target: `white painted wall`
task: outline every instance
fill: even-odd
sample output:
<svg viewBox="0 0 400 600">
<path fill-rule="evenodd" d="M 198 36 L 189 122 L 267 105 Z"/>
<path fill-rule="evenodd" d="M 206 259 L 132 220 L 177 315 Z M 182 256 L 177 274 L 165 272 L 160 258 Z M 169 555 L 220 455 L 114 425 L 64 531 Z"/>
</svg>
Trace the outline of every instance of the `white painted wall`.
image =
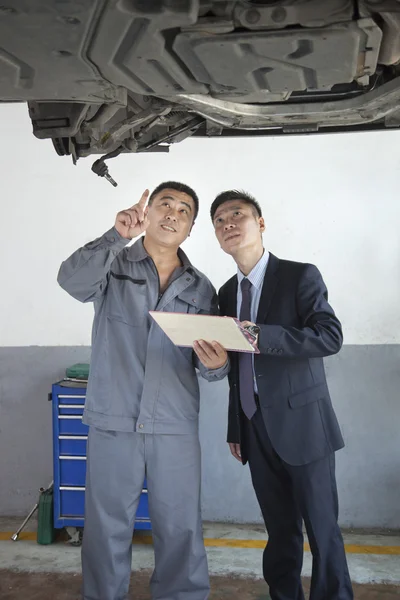
<svg viewBox="0 0 400 600">
<path fill-rule="evenodd" d="M 207 212 L 215 194 L 232 186 L 249 190 L 261 201 L 267 223 L 266 246 L 280 257 L 317 263 L 324 275 L 333 305 L 344 326 L 346 348 L 326 362 L 329 385 L 347 446 L 337 457 L 339 493 L 341 501 L 340 524 L 353 527 L 400 527 L 399 448 L 398 440 L 400 372 L 400 324 L 400 211 L 398 198 L 400 186 L 400 132 L 280 138 L 224 140 L 189 140 L 173 148 L 169 155 L 157 154 L 123 156 L 109 162 L 110 170 L 120 186 L 116 189 L 90 171 L 92 159 L 86 159 L 74 167 L 70 159 L 57 157 L 50 142 L 34 139 L 25 105 L 0 105 L 0 164 L 2 168 L 0 218 L 0 479 L 8 483 L 0 491 L 0 514 L 25 514 L 36 500 L 38 488 L 51 480 L 51 408 L 46 399 L 52 383 L 62 377 L 67 365 L 88 360 L 93 307 L 76 302 L 56 285 L 58 266 L 75 249 L 112 226 L 117 211 L 136 202 L 145 187 L 152 188 L 165 179 L 181 179 L 198 190 L 202 207 L 195 229 L 184 247 L 195 265 L 208 274 L 218 288 L 235 270 L 232 260 L 218 248 Z M 225 443 L 227 381 L 214 384 L 201 383 L 200 435 L 203 451 L 203 516 L 208 520 L 260 521 L 260 513 L 249 479 L 249 472 L 232 459 Z"/>
<path fill-rule="evenodd" d="M 215 140 L 188 140 L 174 147 L 169 154 L 150 154 L 122 156 L 109 162 L 110 172 L 120 185 L 115 189 L 90 171 L 92 159 L 81 160 L 75 168 L 70 159 L 57 157 L 50 142 L 34 139 L 25 105 L 1 105 L 0 110 L 0 161 L 2 176 L 0 211 L 0 346 L 55 345 L 85 345 L 90 343 L 92 307 L 79 305 L 56 285 L 56 277 L 60 262 L 79 246 L 98 236 L 113 224 L 116 212 L 136 202 L 143 190 L 167 179 L 181 180 L 192 186 L 200 195 L 201 209 L 195 229 L 184 247 L 193 263 L 207 274 L 218 288 L 234 271 L 233 261 L 220 250 L 214 236 L 208 213 L 211 201 L 218 192 L 231 188 L 243 188 L 255 195 L 261 203 L 267 225 L 265 246 L 280 257 L 316 263 L 322 271 L 330 293 L 331 302 L 343 324 L 346 344 L 380 344 L 400 342 L 400 202 L 400 132 L 373 133 L 300 137 Z"/>
</svg>

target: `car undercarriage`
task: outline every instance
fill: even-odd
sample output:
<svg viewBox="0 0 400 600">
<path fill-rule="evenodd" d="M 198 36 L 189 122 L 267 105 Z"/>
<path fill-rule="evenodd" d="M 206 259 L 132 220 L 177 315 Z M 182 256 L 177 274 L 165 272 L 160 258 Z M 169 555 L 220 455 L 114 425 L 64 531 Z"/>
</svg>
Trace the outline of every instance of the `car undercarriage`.
<svg viewBox="0 0 400 600">
<path fill-rule="evenodd" d="M 90 155 L 102 155 L 96 162 L 98 174 L 107 175 L 104 160 L 122 153 L 168 151 L 168 146 L 191 136 L 203 137 L 302 134 L 396 128 L 400 126 L 400 2 L 392 0 L 279 0 L 275 1 L 213 0 L 11 0 L 0 6 L 0 102 L 27 102 L 35 137 L 42 139 L 51 139 L 59 156 L 71 155 L 74 161 Z"/>
</svg>

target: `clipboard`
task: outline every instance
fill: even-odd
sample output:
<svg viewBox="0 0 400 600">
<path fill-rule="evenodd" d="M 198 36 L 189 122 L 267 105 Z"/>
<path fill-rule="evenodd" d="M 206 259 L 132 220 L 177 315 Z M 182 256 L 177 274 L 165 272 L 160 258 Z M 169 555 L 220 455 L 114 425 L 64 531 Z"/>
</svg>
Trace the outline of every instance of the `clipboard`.
<svg viewBox="0 0 400 600">
<path fill-rule="evenodd" d="M 193 342 L 200 339 L 210 342 L 217 341 L 228 351 L 245 352 L 259 354 L 259 350 L 255 344 L 255 338 L 250 332 L 243 328 L 239 320 L 233 317 L 170 312 L 154 311 L 149 311 L 150 316 L 154 319 L 164 332 L 175 345 L 185 347 L 193 347 Z"/>
</svg>

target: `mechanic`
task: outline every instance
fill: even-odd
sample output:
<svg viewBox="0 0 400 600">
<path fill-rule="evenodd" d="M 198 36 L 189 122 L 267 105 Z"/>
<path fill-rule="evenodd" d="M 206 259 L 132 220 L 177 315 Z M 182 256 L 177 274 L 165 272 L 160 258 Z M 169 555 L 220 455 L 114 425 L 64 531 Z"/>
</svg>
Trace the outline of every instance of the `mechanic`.
<svg viewBox="0 0 400 600">
<path fill-rule="evenodd" d="M 99 238 L 77 250 L 61 266 L 57 281 L 70 295 L 82 302 L 93 302 L 95 310 L 92 339 L 92 355 L 83 422 L 89 426 L 85 502 L 85 521 L 82 550 L 83 600 L 121 600 L 127 596 L 131 571 L 132 536 L 137 508 L 146 476 L 155 555 L 155 567 L 150 583 L 153 600 L 206 600 L 209 595 L 209 577 L 201 524 L 200 499 L 201 464 L 198 431 L 199 390 L 195 367 L 208 382 L 222 379 L 230 369 L 227 354 L 219 343 L 197 340 L 193 349 L 176 347 L 151 317 L 148 310 L 187 313 L 217 314 L 217 296 L 211 282 L 192 265 L 179 246 L 190 234 L 199 209 L 198 197 L 190 187 L 178 182 L 167 182 L 159 185 L 151 194 L 146 190 L 137 204 L 118 213 L 113 227 Z M 133 245 L 126 247 L 131 239 L 141 236 Z"/>
</svg>

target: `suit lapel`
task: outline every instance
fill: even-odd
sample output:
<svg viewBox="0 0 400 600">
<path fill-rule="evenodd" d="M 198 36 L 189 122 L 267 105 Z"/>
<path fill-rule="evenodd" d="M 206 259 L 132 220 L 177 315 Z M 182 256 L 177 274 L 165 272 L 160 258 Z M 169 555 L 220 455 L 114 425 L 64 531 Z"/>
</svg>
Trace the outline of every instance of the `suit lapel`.
<svg viewBox="0 0 400 600">
<path fill-rule="evenodd" d="M 266 320 L 273 296 L 274 295 L 278 279 L 277 272 L 279 265 L 279 259 L 272 254 L 270 254 L 267 268 L 263 284 L 256 323 L 262 323 Z"/>
<path fill-rule="evenodd" d="M 224 310 L 223 312 L 224 316 L 237 317 L 237 293 L 238 281 L 236 275 L 227 282 L 224 291 L 223 298 Z M 235 376 L 237 379 L 238 369 L 238 365 L 237 361 L 238 357 L 238 352 L 229 352 L 229 355 L 231 363 L 231 376 Z"/>
<path fill-rule="evenodd" d="M 238 285 L 237 276 L 233 276 L 228 283 L 226 290 L 226 316 L 237 317 L 237 287 Z"/>
</svg>

